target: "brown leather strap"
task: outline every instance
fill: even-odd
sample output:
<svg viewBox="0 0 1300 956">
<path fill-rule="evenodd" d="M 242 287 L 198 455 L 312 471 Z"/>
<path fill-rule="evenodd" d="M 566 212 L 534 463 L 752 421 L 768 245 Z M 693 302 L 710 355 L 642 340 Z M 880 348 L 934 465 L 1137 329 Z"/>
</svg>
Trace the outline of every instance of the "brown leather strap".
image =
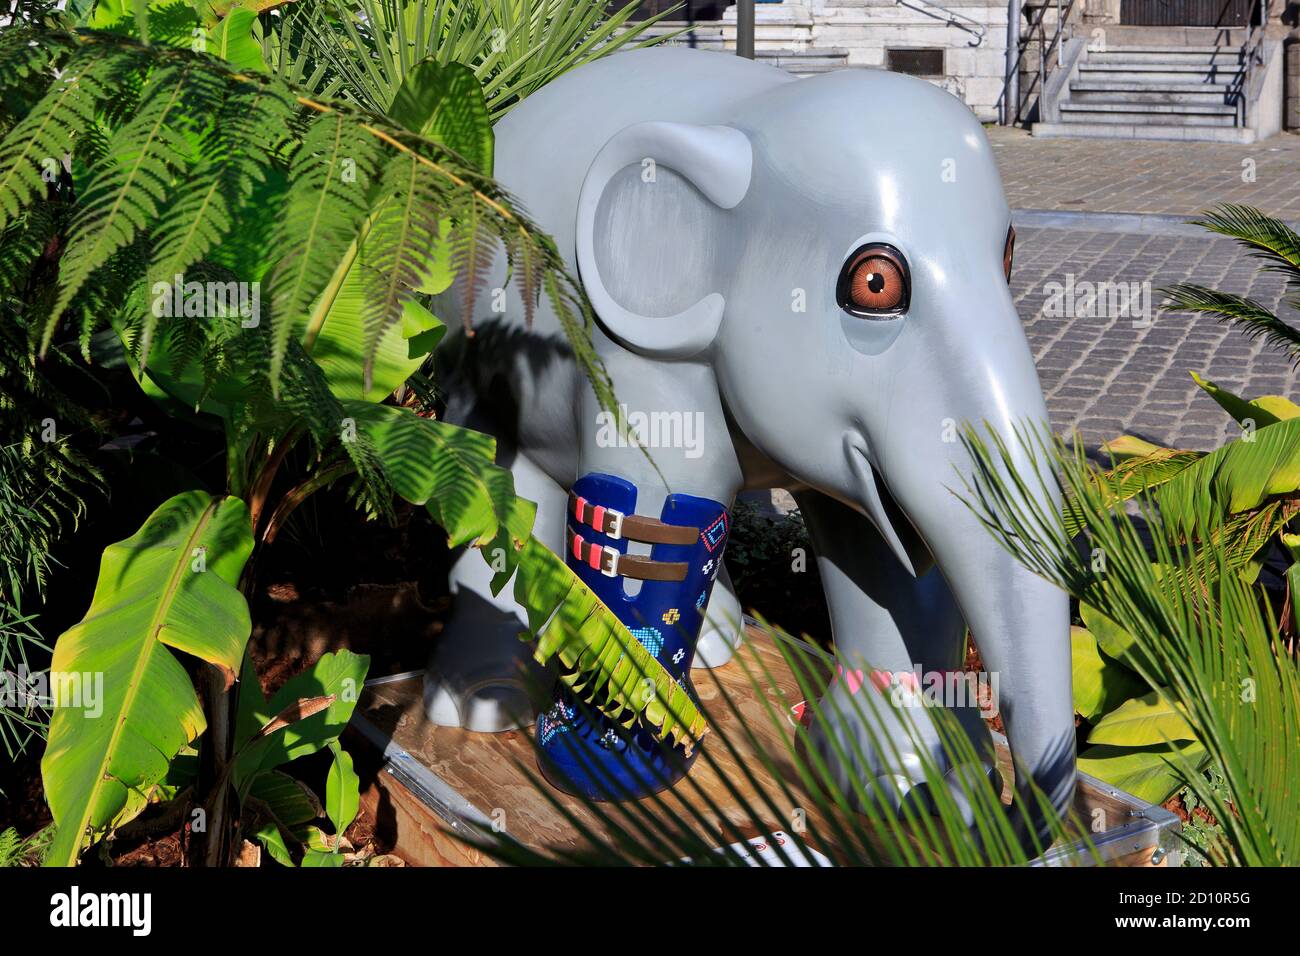
<svg viewBox="0 0 1300 956">
<path fill-rule="evenodd" d="M 612 548 L 604 547 L 586 540 L 566 526 L 566 549 L 580 562 L 610 577 L 621 576 L 641 580 L 678 582 L 686 578 L 688 567 L 685 562 L 659 562 L 642 556 L 621 554 Z"/>
<path fill-rule="evenodd" d="M 650 544 L 691 545 L 696 541 L 700 532 L 698 527 L 671 525 L 657 519 L 636 515 L 626 515 L 613 510 L 594 505 L 571 492 L 569 496 L 569 511 L 581 522 L 607 535 Z"/>
</svg>

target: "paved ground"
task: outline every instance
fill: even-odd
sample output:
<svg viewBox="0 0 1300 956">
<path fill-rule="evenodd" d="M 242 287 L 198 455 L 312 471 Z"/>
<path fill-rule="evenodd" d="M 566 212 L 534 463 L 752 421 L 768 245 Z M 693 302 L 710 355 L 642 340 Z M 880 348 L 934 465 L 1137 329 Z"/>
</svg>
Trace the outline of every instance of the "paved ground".
<svg viewBox="0 0 1300 956">
<path fill-rule="evenodd" d="M 1034 139 L 1023 130 L 995 126 L 986 128 L 1002 172 L 1009 202 L 1013 208 L 1148 213 L 1179 215 L 1194 213 L 1217 201 L 1251 204 L 1288 220 L 1300 220 L 1300 136 L 1286 133 L 1252 145 L 1065 139 Z"/>
<path fill-rule="evenodd" d="M 1300 375 L 1293 374 L 1286 357 L 1209 318 L 1172 313 L 1158 314 L 1159 286 L 1190 278 L 1209 287 L 1245 294 L 1275 308 L 1283 290 L 1279 277 L 1259 275 L 1257 266 L 1239 254 L 1230 240 L 1178 235 L 1138 235 L 1082 229 L 1020 228 L 1018 232 L 1013 290 L 1037 364 L 1055 429 L 1061 434 L 1077 429 L 1089 447 L 1126 432 L 1163 444 L 1202 449 L 1217 447 L 1227 438 L 1233 421 L 1189 378 L 1189 369 L 1247 397 L 1279 393 L 1300 401 Z M 1132 315 L 1060 315 L 1062 308 L 1053 308 L 1054 282 L 1065 288 L 1073 274 L 1075 295 L 1058 297 L 1065 303 L 1073 301 L 1078 312 L 1088 312 L 1080 282 L 1149 283 L 1153 319 L 1148 327 L 1135 328 Z"/>
<path fill-rule="evenodd" d="M 1228 438 L 1231 420 L 1188 376 L 1191 370 L 1249 397 L 1279 393 L 1300 401 L 1300 375 L 1293 374 L 1285 357 L 1208 318 L 1159 312 L 1159 287 L 1183 280 L 1248 295 L 1276 309 L 1284 288 L 1276 276 L 1264 276 L 1234 243 L 1181 224 L 1183 219 L 1219 201 L 1251 204 L 1293 222 L 1300 221 L 1300 136 L 1285 134 L 1253 146 L 1056 139 L 1036 140 L 1022 131 L 989 128 L 1011 206 L 1017 211 L 1017 249 L 1013 289 L 1038 366 L 1056 431 L 1078 430 L 1090 447 L 1126 431 L 1163 444 L 1205 449 L 1215 447 Z M 1108 296 L 1098 315 L 1088 315 L 1085 283 L 1137 283 L 1136 291 L 1149 293 L 1153 322 L 1135 329 L 1132 314 L 1107 314 L 1117 302 Z M 1242 181 L 1243 160 L 1253 160 L 1254 182 Z M 1283 307 L 1281 314 L 1300 325 L 1300 315 Z"/>
</svg>

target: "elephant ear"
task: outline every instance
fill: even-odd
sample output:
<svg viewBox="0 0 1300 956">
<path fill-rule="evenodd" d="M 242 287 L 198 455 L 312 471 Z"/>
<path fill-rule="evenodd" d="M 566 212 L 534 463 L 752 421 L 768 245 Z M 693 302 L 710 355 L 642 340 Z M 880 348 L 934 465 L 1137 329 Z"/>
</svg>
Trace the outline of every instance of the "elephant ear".
<svg viewBox="0 0 1300 956">
<path fill-rule="evenodd" d="M 748 191 L 752 170 L 752 148 L 748 137 L 732 127 L 644 121 L 621 130 L 602 148 L 589 168 L 579 196 L 576 226 L 577 258 L 583 285 L 599 319 L 612 337 L 631 350 L 661 358 L 688 358 L 712 343 L 726 306 L 719 277 L 727 273 L 740 239 L 739 230 L 728 228 L 728 211 L 738 205 Z"/>
</svg>

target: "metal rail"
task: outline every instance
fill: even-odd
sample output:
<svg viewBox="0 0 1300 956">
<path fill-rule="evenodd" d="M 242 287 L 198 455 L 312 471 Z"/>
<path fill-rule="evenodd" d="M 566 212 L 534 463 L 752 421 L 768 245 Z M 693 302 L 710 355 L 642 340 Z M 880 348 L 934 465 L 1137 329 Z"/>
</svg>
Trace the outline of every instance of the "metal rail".
<svg viewBox="0 0 1300 956">
<path fill-rule="evenodd" d="M 1015 125 L 1023 120 L 1036 94 L 1040 101 L 1049 75 L 1061 65 L 1063 45 L 1067 35 L 1068 21 L 1077 0 L 1057 0 L 1039 4 L 1030 15 L 1030 19 L 1018 42 L 1014 66 L 1009 68 L 998 104 L 1002 125 Z M 1038 68 L 1027 87 L 1022 89 L 1019 80 L 1024 60 L 1031 44 L 1037 42 Z M 1049 8 L 1056 11 L 1055 29 L 1049 37 L 1047 32 L 1046 17 Z"/>
<path fill-rule="evenodd" d="M 971 34 L 972 38 L 967 44 L 972 47 L 978 47 L 983 41 L 986 34 L 986 27 L 975 19 L 948 9 L 927 0 L 895 0 L 900 5 L 905 6 L 937 19 L 944 20 L 946 24 Z"/>
<path fill-rule="evenodd" d="M 1248 127 L 1249 113 L 1249 102 L 1256 65 L 1263 65 L 1262 46 L 1265 38 L 1270 0 L 1258 0 L 1249 16 L 1240 56 L 1244 69 L 1238 74 L 1238 81 L 1229 92 L 1229 97 L 1234 98 L 1238 113 L 1238 125 L 1242 128 Z"/>
</svg>

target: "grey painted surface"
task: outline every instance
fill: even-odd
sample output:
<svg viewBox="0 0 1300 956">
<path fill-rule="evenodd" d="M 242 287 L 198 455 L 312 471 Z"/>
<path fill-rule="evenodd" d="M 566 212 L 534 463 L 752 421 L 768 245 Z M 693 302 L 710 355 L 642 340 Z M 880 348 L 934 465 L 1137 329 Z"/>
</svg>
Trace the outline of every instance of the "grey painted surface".
<svg viewBox="0 0 1300 956">
<path fill-rule="evenodd" d="M 598 442 L 598 408 L 562 344 L 556 319 L 545 304 L 527 332 L 517 293 L 508 294 L 506 316 L 476 311 L 475 377 L 451 390 L 474 398 L 452 416 L 498 435 L 521 492 L 539 503 L 538 533 L 558 543 L 566 489 L 579 475 L 599 470 L 637 483 L 640 513 L 656 514 L 670 489 L 728 502 L 744 488 L 795 488 L 817 549 L 840 659 L 848 670 L 939 671 L 960 666 L 964 621 L 972 628 L 987 667 L 999 675 L 1000 707 L 1015 756 L 1058 807 L 1068 803 L 1075 775 L 1066 596 L 1013 562 L 948 490 L 969 467 L 952 426 L 963 421 L 986 422 L 1009 440 L 1014 425 L 1047 420 L 1042 391 L 1001 264 L 1010 217 L 992 151 L 978 121 L 959 101 L 924 81 L 879 71 L 844 71 L 797 81 L 770 67 L 700 52 L 661 50 L 620 54 L 568 74 L 529 99 L 498 125 L 497 175 L 576 264 L 602 323 L 595 338 L 621 401 L 633 409 L 699 414 L 707 437 L 702 448 L 656 447 L 654 470 L 638 450 Z M 490 595 L 487 565 L 473 553 L 455 566 L 456 610 L 431 665 L 427 699 L 433 720 L 465 723 L 466 698 L 485 715 L 509 710 L 509 659 L 484 650 L 520 624 L 510 595 Z M 919 758 L 889 707 L 865 717 L 846 679 L 828 694 L 833 736 L 851 757 L 840 760 L 830 739 L 814 738 L 842 782 L 903 783 L 909 799 L 924 799 Z M 911 274 L 910 309 L 890 319 L 860 318 L 838 307 L 835 280 L 855 249 L 886 242 L 906 258 Z M 701 652 L 718 664 L 741 623 L 735 596 L 715 586 Z M 991 761 L 987 731 L 970 708 L 955 708 Z M 938 758 L 937 734 L 917 709 L 924 746 Z M 1026 476 L 1034 467 L 1019 453 L 1013 467 Z M 505 264 L 498 262 L 488 287 L 502 284 Z M 458 328 L 454 298 L 441 311 Z M 980 767 L 953 767 L 951 775 L 984 773 Z M 872 735 L 899 748 L 870 746 Z"/>
</svg>

